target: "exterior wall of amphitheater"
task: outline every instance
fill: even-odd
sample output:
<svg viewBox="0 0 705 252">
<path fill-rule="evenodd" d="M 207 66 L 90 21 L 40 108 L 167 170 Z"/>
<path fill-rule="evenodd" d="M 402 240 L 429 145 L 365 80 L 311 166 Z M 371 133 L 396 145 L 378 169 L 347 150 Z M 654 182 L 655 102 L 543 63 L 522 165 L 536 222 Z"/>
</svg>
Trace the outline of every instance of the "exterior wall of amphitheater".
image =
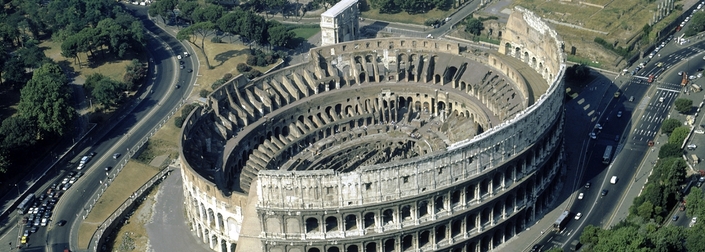
<svg viewBox="0 0 705 252">
<path fill-rule="evenodd" d="M 468 64 L 462 75 L 462 63 L 470 61 L 456 44 L 433 40 L 392 38 L 355 41 L 312 49 L 309 53 L 310 62 L 278 70 L 252 81 L 239 77 L 214 92 L 208 99 L 208 105 L 194 110 L 184 124 L 181 135 L 182 176 L 187 214 L 194 232 L 215 251 L 335 252 L 342 251 L 488 251 L 506 242 L 530 225 L 549 208 L 563 168 L 563 57 L 560 38 L 532 13 L 518 7 L 510 17 L 499 53 L 488 53 L 481 61 Z M 429 149 L 422 155 L 389 162 L 330 170 L 318 156 L 332 155 L 353 141 L 372 141 L 370 149 L 386 144 L 369 140 L 394 131 L 399 113 L 385 112 L 377 103 L 396 109 L 406 103 L 409 110 L 435 118 L 465 117 L 471 127 L 484 129 L 471 138 Z M 365 163 L 340 156 L 341 162 L 326 161 L 340 166 Z M 309 155 L 313 161 L 305 167 L 299 162 Z M 328 121 L 308 116 L 325 114 Z M 344 98 L 362 97 L 362 103 Z"/>
</svg>

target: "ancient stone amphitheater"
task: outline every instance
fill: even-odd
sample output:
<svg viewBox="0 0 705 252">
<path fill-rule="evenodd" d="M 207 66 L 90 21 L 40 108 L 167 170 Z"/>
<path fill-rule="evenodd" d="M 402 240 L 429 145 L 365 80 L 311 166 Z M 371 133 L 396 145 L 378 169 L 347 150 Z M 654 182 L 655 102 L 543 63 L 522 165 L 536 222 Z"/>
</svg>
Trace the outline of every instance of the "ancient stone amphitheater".
<svg viewBox="0 0 705 252">
<path fill-rule="evenodd" d="M 554 31 L 532 13 L 517 7 L 509 18 L 500 49 L 483 51 L 440 40 L 409 38 L 385 38 L 354 41 L 310 50 L 307 62 L 274 71 L 254 80 L 238 77 L 208 96 L 206 105 L 193 111 L 186 121 L 181 136 L 184 192 L 188 219 L 194 232 L 215 251 L 332 252 L 423 251 L 488 251 L 502 246 L 544 214 L 552 202 L 564 164 L 563 141 L 564 58 L 561 42 Z"/>
</svg>

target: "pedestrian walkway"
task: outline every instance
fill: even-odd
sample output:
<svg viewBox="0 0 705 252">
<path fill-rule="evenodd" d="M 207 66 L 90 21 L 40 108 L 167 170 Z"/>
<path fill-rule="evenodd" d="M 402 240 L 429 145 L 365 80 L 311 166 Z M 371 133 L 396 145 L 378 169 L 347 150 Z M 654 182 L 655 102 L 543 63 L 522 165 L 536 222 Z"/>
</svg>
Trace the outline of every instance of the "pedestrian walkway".
<svg viewBox="0 0 705 252">
<path fill-rule="evenodd" d="M 152 208 L 153 211 L 151 220 L 145 226 L 149 237 L 149 241 L 152 251 L 187 251 L 191 252 L 208 251 L 212 251 L 201 239 L 196 236 L 186 220 L 185 211 L 185 200 L 183 195 L 181 169 L 177 167 L 173 167 L 172 174 L 165 179 L 160 185 L 155 204 Z"/>
</svg>

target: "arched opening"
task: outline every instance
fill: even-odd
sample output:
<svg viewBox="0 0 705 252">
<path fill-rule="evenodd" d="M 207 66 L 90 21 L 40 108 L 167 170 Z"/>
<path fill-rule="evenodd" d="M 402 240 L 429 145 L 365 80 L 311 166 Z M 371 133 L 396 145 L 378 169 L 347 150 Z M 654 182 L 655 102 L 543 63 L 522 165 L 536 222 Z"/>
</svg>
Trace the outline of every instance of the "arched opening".
<svg viewBox="0 0 705 252">
<path fill-rule="evenodd" d="M 365 252 L 376 252 L 377 250 L 377 246 L 375 242 L 371 242 L 367 244 L 366 244 L 365 248 Z"/>
<path fill-rule="evenodd" d="M 306 251 L 309 252 L 320 252 L 320 249 L 316 248 L 310 248 Z"/>
<path fill-rule="evenodd" d="M 374 213 L 371 213 L 371 212 L 364 215 L 364 227 L 367 228 L 371 228 L 375 227 L 375 217 Z"/>
<path fill-rule="evenodd" d="M 316 232 L 320 232 L 319 227 L 319 223 L 318 219 L 314 218 L 310 218 L 306 219 L 306 231 L 307 233 Z"/>
<path fill-rule="evenodd" d="M 338 231 L 338 225 L 337 218 L 332 216 L 326 218 L 326 232 L 337 231 Z"/>
<path fill-rule="evenodd" d="M 387 252 L 394 252 L 395 250 L 395 243 L 394 239 L 387 239 L 384 243 L 384 251 Z"/>
<path fill-rule="evenodd" d="M 359 252 L 358 246 L 356 245 L 351 245 L 347 247 L 346 252 Z"/>
<path fill-rule="evenodd" d="M 352 230 L 357 229 L 357 217 L 358 216 L 350 214 L 352 215 L 347 215 L 345 218 L 345 229 L 348 231 Z"/>
<path fill-rule="evenodd" d="M 329 247 L 327 251 L 328 252 L 340 252 L 340 249 L 337 247 Z"/>
<path fill-rule="evenodd" d="M 414 219 L 412 218 L 411 217 L 411 207 L 408 205 L 403 205 L 401 209 L 401 215 L 402 221 L 408 221 Z"/>
<path fill-rule="evenodd" d="M 393 215 L 393 211 L 390 209 L 386 209 L 388 210 L 383 211 L 382 218 L 383 216 L 383 225 L 393 224 L 394 222 Z"/>
<path fill-rule="evenodd" d="M 403 235 L 401 242 L 402 247 L 401 249 L 402 251 L 406 251 L 412 249 L 413 249 L 413 236 L 411 235 L 405 235 L 404 237 Z"/>
</svg>

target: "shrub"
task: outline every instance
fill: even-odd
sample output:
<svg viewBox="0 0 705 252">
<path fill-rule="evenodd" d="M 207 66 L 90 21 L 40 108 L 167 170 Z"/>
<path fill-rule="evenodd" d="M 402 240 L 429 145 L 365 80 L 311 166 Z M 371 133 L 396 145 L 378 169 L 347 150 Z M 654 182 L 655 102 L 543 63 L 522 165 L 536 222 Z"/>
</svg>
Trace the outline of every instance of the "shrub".
<svg viewBox="0 0 705 252">
<path fill-rule="evenodd" d="M 210 92 L 208 90 L 204 89 L 201 89 L 199 93 L 200 97 L 204 98 L 208 96 Z"/>
<path fill-rule="evenodd" d="M 257 57 L 257 66 L 266 66 L 267 64 L 267 62 L 264 57 Z"/>
<path fill-rule="evenodd" d="M 174 119 L 175 126 L 179 128 L 181 128 L 184 122 L 184 118 L 180 116 L 176 116 Z"/>
<path fill-rule="evenodd" d="M 222 39 L 219 37 L 216 36 L 212 38 L 211 41 L 213 43 L 222 43 Z"/>
<path fill-rule="evenodd" d="M 244 63 L 239 63 L 236 68 L 239 71 L 237 72 L 244 73 L 250 71 L 251 67 Z M 248 59 L 249 61 L 249 57 L 248 55 Z"/>
<path fill-rule="evenodd" d="M 216 80 L 211 86 L 212 89 L 215 90 L 224 84 L 226 81 L 222 79 L 218 79 L 220 80 Z"/>
<path fill-rule="evenodd" d="M 184 105 L 183 110 L 182 108 L 181 116 L 185 118 L 186 117 L 191 113 L 191 111 L 197 107 L 198 107 L 198 105 L 193 103 L 188 104 Z"/>
<path fill-rule="evenodd" d="M 255 66 L 257 62 L 257 57 L 254 55 L 248 55 L 246 60 L 246 64 L 251 66 Z"/>
<path fill-rule="evenodd" d="M 264 58 L 264 59 L 268 65 L 271 64 L 275 63 L 276 61 L 276 59 L 274 55 L 266 55 Z"/>
<path fill-rule="evenodd" d="M 231 73 L 228 73 L 224 74 L 224 75 L 222 79 L 226 81 L 227 81 L 233 78 L 233 74 Z M 240 64 L 242 64 L 241 62 Z M 239 67 L 239 64 L 238 65 Z"/>
</svg>

